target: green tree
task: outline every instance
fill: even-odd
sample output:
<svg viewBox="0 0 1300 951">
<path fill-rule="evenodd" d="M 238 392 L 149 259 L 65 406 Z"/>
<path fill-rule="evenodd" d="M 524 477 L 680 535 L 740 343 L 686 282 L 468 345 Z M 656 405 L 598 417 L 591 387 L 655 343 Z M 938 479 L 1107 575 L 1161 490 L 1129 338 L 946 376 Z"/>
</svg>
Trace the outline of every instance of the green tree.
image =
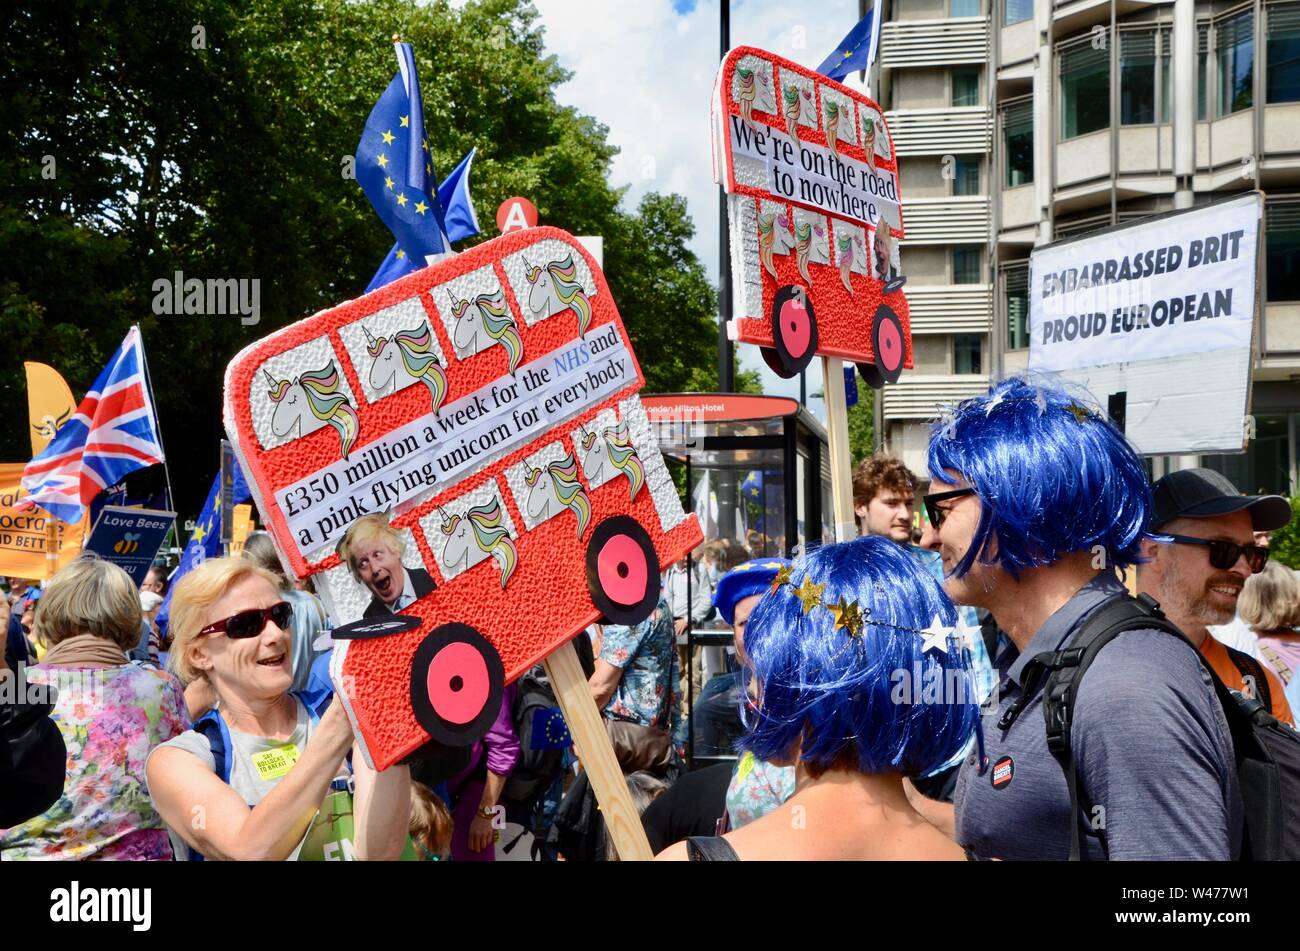
<svg viewBox="0 0 1300 951">
<path fill-rule="evenodd" d="M 474 0 L 456 8 L 445 0 L 123 0 L 108 10 L 101 0 L 67 0 L 58 4 L 31 4 L 7 18 L 0 38 L 5 92 L 0 101 L 0 328 L 12 358 L 0 366 L 0 393 L 12 408 L 25 403 L 22 359 L 45 360 L 62 372 L 80 397 L 133 322 L 142 327 L 177 499 L 182 514 L 196 514 L 217 466 L 224 367 L 237 352 L 275 329 L 360 294 L 393 240 L 347 172 L 365 118 L 396 70 L 390 37 L 396 33 L 413 44 L 422 83 L 428 138 L 436 170 L 445 174 L 472 146 L 479 149 L 471 188 L 489 239 L 493 209 L 511 194 L 529 195 L 543 220 L 578 234 L 604 234 L 608 275 L 652 390 L 686 389 L 696 368 L 716 364 L 716 297 L 686 245 L 694 231 L 680 197 L 651 195 L 630 215 L 607 180 L 614 148 L 603 125 L 557 102 L 554 90 L 570 77 L 545 50 L 538 14 L 526 0 Z M 155 315 L 155 281 L 170 281 L 178 270 L 187 277 L 257 279 L 260 287 L 260 324 L 245 327 L 236 316 Z M 30 452 L 24 425 L 0 431 L 0 458 L 24 460 Z"/>
<path fill-rule="evenodd" d="M 1292 514 L 1291 520 L 1287 525 L 1271 534 L 1270 541 L 1270 557 L 1293 569 L 1300 570 L 1300 494 L 1290 499 Z"/>
<path fill-rule="evenodd" d="M 850 448 L 853 463 L 855 466 L 864 458 L 873 454 L 875 448 L 874 435 L 874 401 L 876 397 L 876 391 L 859 380 L 858 385 L 859 398 L 857 403 L 847 410 Z"/>
</svg>

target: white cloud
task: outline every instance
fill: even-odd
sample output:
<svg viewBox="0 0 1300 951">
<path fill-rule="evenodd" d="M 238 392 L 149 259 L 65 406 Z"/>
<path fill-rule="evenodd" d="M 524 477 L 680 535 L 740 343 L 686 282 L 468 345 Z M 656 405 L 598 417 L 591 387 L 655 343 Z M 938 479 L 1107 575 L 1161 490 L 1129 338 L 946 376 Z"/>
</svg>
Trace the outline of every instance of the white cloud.
<svg viewBox="0 0 1300 951">
<path fill-rule="evenodd" d="M 718 189 L 712 177 L 709 117 L 711 95 L 719 57 L 719 0 L 702 0 L 684 15 L 674 9 L 689 6 L 680 0 L 642 0 L 612 3 L 607 0 L 534 0 L 546 29 L 545 46 L 574 77 L 557 91 L 558 99 L 609 126 L 609 140 L 621 149 L 611 169 L 612 184 L 628 187 L 627 201 L 632 208 L 649 190 L 683 194 L 698 232 L 692 246 L 716 283 L 718 271 Z M 857 0 L 806 1 L 798 7 L 775 0 L 734 0 L 731 5 L 731 46 L 755 45 L 815 68 L 858 20 Z M 798 397 L 798 380 L 783 381 L 767 369 L 755 347 L 739 347 L 742 366 L 761 369 L 766 392 Z M 808 392 L 821 389 L 820 361 L 814 361 L 808 372 Z M 824 419 L 824 405 L 817 399 L 809 407 Z"/>
</svg>

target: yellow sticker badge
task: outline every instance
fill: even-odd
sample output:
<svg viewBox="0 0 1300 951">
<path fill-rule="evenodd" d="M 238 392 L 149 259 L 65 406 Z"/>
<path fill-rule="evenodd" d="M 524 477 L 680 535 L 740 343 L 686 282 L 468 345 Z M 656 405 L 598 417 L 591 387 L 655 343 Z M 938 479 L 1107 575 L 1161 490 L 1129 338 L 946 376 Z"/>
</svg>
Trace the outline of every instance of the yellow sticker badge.
<svg viewBox="0 0 1300 951">
<path fill-rule="evenodd" d="M 281 778 L 287 774 L 299 758 L 300 754 L 298 747 L 293 743 L 268 749 L 259 753 L 253 754 L 250 758 L 259 778 L 263 780 L 273 780 Z"/>
</svg>

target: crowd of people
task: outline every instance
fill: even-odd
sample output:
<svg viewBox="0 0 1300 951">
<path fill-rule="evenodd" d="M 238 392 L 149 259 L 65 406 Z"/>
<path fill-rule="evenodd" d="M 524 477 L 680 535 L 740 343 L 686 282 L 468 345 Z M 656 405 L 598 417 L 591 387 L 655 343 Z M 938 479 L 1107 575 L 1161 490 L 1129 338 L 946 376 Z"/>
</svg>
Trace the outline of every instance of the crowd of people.
<svg viewBox="0 0 1300 951">
<path fill-rule="evenodd" d="M 1290 743 L 1300 685 L 1300 575 L 1269 557 L 1269 534 L 1289 524 L 1292 507 L 1283 497 L 1243 495 L 1218 472 L 1187 468 L 1150 481 L 1139 456 L 1112 421 L 1082 395 L 1016 376 L 955 407 L 933 426 L 920 520 L 915 505 L 925 482 L 892 455 L 870 456 L 854 470 L 853 499 L 861 538 L 766 558 L 739 540 L 714 540 L 666 570 L 657 608 L 637 625 L 595 624 L 573 640 L 653 851 L 662 859 L 1236 859 L 1276 853 L 1278 833 L 1253 822 L 1259 794 L 1240 774 L 1243 715 Z M 43 585 L 9 578 L 0 724 L 0 859 L 213 859 L 616 860 L 593 789 L 573 748 L 548 742 L 557 699 L 540 664 L 508 687 L 489 733 L 466 750 L 429 745 L 381 773 L 368 767 L 328 677 L 331 620 L 320 600 L 285 573 L 271 537 L 255 533 L 238 556 L 209 560 L 173 583 L 156 568 L 139 588 L 120 567 L 84 554 Z M 403 538 L 381 516 L 361 518 L 339 545 L 339 556 L 371 596 L 366 617 L 399 611 L 435 587 L 428 574 L 402 566 Z M 712 620 L 731 630 L 731 646 L 692 651 L 686 633 Z"/>
</svg>

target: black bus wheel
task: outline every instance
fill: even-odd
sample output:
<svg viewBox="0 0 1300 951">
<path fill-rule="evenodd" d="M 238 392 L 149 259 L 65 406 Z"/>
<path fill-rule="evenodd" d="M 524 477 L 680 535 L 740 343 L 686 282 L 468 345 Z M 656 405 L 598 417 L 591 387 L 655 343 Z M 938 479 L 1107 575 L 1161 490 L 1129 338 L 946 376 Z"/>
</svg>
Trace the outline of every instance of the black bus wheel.
<svg viewBox="0 0 1300 951">
<path fill-rule="evenodd" d="M 809 292 L 801 286 L 789 285 L 779 288 L 773 300 L 770 316 L 776 357 L 784 371 L 781 375 L 787 378 L 795 376 L 808 366 L 816 352 L 819 341 L 817 322 Z"/>
<path fill-rule="evenodd" d="M 499 714 L 504 686 L 504 668 L 497 651 L 479 632 L 465 624 L 450 623 L 439 626 L 427 635 L 416 650 L 411 666 L 411 703 L 417 721 L 435 741 L 448 746 L 468 746 L 484 736 Z"/>
<path fill-rule="evenodd" d="M 876 390 L 885 384 L 897 382 L 901 375 L 905 357 L 906 341 L 901 322 L 893 310 L 883 303 L 877 309 L 872 322 L 872 348 L 876 358 L 874 364 L 858 364 L 858 368 L 865 382 Z"/>
<path fill-rule="evenodd" d="M 632 626 L 648 617 L 657 605 L 660 592 L 660 573 L 657 557 L 650 536 L 636 520 L 628 516 L 615 516 L 603 520 L 593 531 L 586 553 L 586 569 L 588 589 L 594 605 L 610 622 Z"/>
</svg>

